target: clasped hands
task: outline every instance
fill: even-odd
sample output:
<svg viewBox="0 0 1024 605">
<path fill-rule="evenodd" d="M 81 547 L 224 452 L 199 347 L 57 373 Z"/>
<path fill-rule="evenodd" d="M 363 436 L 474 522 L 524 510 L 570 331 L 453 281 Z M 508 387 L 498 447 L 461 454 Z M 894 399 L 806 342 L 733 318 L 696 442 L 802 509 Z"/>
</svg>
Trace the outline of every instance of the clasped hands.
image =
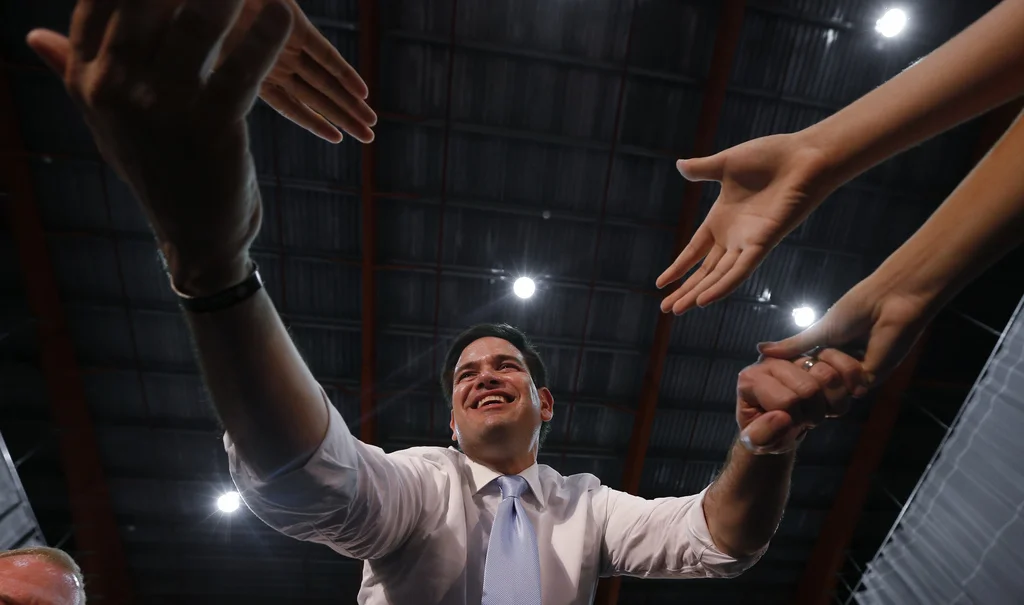
<svg viewBox="0 0 1024 605">
<path fill-rule="evenodd" d="M 741 371 L 738 378 L 736 416 L 740 431 L 740 442 L 754 454 L 779 454 L 792 451 L 798 446 L 804 434 L 828 418 L 841 416 L 848 411 L 853 397 L 861 391 L 864 378 L 861 363 L 852 357 L 836 349 L 825 349 L 816 353 L 814 357 L 801 357 L 793 361 L 766 357 Z"/>
</svg>

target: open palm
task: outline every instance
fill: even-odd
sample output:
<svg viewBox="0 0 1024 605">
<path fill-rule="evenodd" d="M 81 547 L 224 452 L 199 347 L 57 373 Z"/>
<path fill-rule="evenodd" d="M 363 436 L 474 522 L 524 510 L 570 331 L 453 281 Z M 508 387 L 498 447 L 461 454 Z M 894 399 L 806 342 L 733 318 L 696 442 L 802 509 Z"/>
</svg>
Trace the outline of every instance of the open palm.
<svg viewBox="0 0 1024 605">
<path fill-rule="evenodd" d="M 322 33 L 311 23 L 295 0 L 286 0 L 294 16 L 294 24 L 290 35 L 277 61 L 260 87 L 260 97 L 283 116 L 323 139 L 338 143 L 342 138 L 339 128 L 365 144 L 374 139 L 372 128 L 378 119 L 365 100 L 368 95 L 367 86 L 361 77 Z M 243 36 L 267 0 L 246 0 L 236 24 L 225 42 L 225 53 L 229 51 Z"/>
<path fill-rule="evenodd" d="M 718 181 L 722 186 L 720 194 L 707 216 L 679 256 L 658 278 L 656 284 L 660 289 L 684 277 L 691 268 L 703 259 L 701 266 L 677 289 L 662 301 L 661 310 L 679 315 L 696 306 L 705 306 L 728 295 L 757 268 L 774 246 L 803 221 L 832 190 L 823 184 L 827 164 L 825 156 L 815 148 L 803 144 L 795 134 L 763 137 L 741 144 L 709 157 L 678 161 L 677 166 L 684 178 L 693 181 Z"/>
</svg>

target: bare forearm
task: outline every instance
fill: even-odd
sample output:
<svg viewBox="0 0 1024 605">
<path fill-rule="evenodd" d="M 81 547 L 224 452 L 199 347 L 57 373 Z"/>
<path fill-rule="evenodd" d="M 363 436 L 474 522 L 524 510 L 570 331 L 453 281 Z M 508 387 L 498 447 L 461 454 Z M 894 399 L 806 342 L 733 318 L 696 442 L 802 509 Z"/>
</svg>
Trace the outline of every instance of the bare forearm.
<svg viewBox="0 0 1024 605">
<path fill-rule="evenodd" d="M 319 387 L 291 340 L 266 291 L 261 290 L 251 298 L 223 311 L 201 314 L 185 313 L 194 339 L 199 363 L 214 404 L 228 434 L 249 466 L 263 477 L 308 457 L 323 439 L 327 429 L 328 417 Z"/>
<path fill-rule="evenodd" d="M 835 188 L 895 154 L 920 143 L 971 118 L 1024 94 L 1024 0 L 1005 0 L 973 25 L 908 69 L 831 117 L 800 133 L 808 144 L 823 150 L 831 159 L 832 169 L 825 179 Z"/>
<path fill-rule="evenodd" d="M 924 300 L 931 311 L 937 311 L 963 287 L 1011 249 L 1024 241 L 1024 114 L 1022 114 L 987 155 L 920 229 L 877 270 L 874 277 L 888 281 L 894 289 Z"/>
<path fill-rule="evenodd" d="M 725 468 L 706 493 L 703 505 L 705 515 L 712 538 L 719 549 L 732 556 L 745 556 L 757 552 L 771 539 L 781 520 L 789 492 L 790 480 L 795 457 L 794 453 L 775 455 L 753 455 L 737 441 L 732 448 Z"/>
</svg>

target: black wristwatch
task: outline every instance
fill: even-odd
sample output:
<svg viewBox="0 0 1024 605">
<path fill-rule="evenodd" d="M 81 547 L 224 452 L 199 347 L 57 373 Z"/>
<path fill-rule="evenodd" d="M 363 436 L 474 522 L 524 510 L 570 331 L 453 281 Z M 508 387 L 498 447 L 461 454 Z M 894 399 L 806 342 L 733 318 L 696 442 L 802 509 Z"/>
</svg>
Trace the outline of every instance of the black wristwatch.
<svg viewBox="0 0 1024 605">
<path fill-rule="evenodd" d="M 171 287 L 178 298 L 179 303 L 184 310 L 193 313 L 208 313 L 227 309 L 246 300 L 263 288 L 263 282 L 256 263 L 252 260 L 252 270 L 248 277 L 239 283 L 215 294 L 199 297 L 194 297 L 183 294 L 175 288 L 172 281 Z"/>
</svg>

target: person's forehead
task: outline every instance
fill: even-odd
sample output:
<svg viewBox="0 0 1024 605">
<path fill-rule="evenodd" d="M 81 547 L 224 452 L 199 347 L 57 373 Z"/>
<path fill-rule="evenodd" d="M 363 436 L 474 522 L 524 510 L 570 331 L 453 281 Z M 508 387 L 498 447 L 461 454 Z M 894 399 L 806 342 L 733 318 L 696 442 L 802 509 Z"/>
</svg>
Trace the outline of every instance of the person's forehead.
<svg viewBox="0 0 1024 605">
<path fill-rule="evenodd" d="M 6 592 L 19 595 L 39 597 L 43 595 L 53 602 L 64 603 L 76 603 L 77 581 L 73 575 L 58 564 L 37 555 L 25 555 L 0 558 L 0 595 Z"/>
<path fill-rule="evenodd" d="M 472 342 L 464 348 L 455 366 L 457 367 L 470 363 L 482 361 L 488 358 L 498 356 L 511 356 L 523 360 L 522 352 L 509 341 L 496 337 L 483 337 Z"/>
</svg>

